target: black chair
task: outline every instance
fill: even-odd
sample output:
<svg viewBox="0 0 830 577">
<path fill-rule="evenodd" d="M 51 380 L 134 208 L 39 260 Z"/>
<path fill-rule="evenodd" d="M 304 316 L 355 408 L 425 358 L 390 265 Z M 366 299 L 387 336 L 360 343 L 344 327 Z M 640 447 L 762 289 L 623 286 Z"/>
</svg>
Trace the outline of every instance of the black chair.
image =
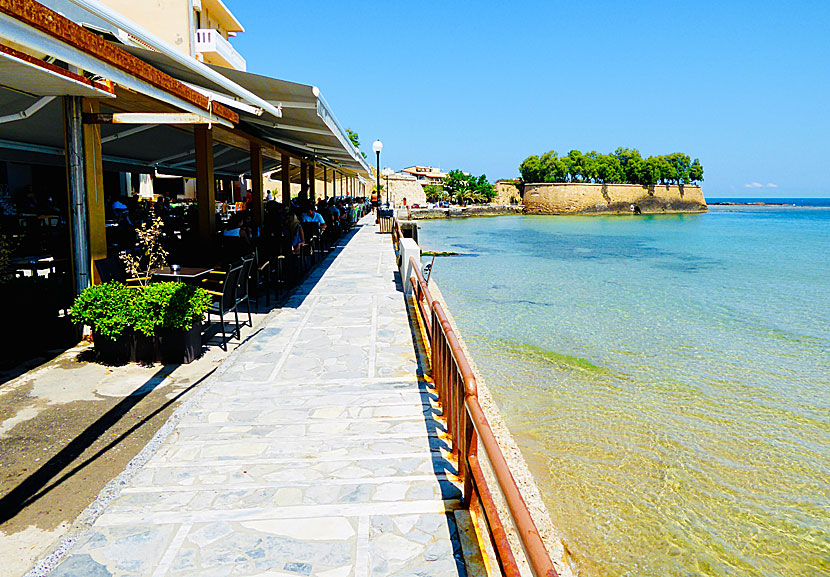
<svg viewBox="0 0 830 577">
<path fill-rule="evenodd" d="M 254 265 L 252 269 L 252 277 L 254 281 L 255 300 L 258 307 L 261 295 L 264 293 L 266 306 L 270 306 L 270 293 L 272 284 L 272 268 L 270 260 L 264 260 L 260 257 L 262 251 L 258 248 L 255 251 L 255 258 Z"/>
<path fill-rule="evenodd" d="M 221 291 L 213 290 L 206 288 L 207 292 L 215 297 L 212 307 L 207 312 L 207 319 L 210 324 L 210 313 L 218 314 L 222 330 L 222 342 L 221 346 L 223 350 L 227 351 L 227 335 L 225 327 L 225 315 L 229 312 L 233 311 L 235 316 L 235 328 L 231 335 L 236 333 L 237 339 L 241 338 L 237 307 L 237 300 L 236 296 L 238 288 L 239 280 L 243 267 L 241 263 L 240 265 L 233 267 L 226 273 L 222 273 Z M 213 281 L 207 279 L 203 282 L 203 286 L 208 285 Z"/>
<path fill-rule="evenodd" d="M 318 260 L 320 256 L 320 235 L 319 224 L 315 222 L 301 222 L 306 242 L 306 244 L 310 247 L 311 264 L 315 264 Z"/>
<path fill-rule="evenodd" d="M 104 283 L 113 281 L 126 282 L 127 278 L 123 263 L 119 257 L 109 257 L 108 258 L 100 259 L 94 261 L 94 265 L 102 282 Z"/>
<path fill-rule="evenodd" d="M 128 278 L 123 261 L 118 257 L 106 257 L 108 258 L 95 260 L 94 265 L 102 283 L 110 282 L 114 281 L 124 283 L 133 288 L 137 288 L 141 282 L 151 281 L 152 277 L 134 277 Z"/>
<path fill-rule="evenodd" d="M 244 302 L 247 308 L 249 326 L 253 327 L 250 304 L 249 293 L 249 282 L 255 257 L 253 253 L 242 258 L 241 271 L 237 281 L 237 287 L 235 296 L 237 308 Z"/>
</svg>

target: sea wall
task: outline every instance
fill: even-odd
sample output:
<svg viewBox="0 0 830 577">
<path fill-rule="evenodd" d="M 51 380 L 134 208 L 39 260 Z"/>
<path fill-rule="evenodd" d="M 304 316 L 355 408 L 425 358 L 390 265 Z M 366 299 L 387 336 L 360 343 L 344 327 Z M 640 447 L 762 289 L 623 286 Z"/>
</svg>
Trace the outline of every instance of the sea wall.
<svg viewBox="0 0 830 577">
<path fill-rule="evenodd" d="M 522 198 L 518 187 L 515 183 L 507 181 L 498 181 L 494 184 L 494 188 L 497 195 L 492 204 L 503 205 L 516 205 L 521 204 Z"/>
<path fill-rule="evenodd" d="M 386 185 L 388 181 L 389 188 L 389 198 L 393 201 L 395 206 L 399 207 L 403 205 L 403 200 L 405 197 L 408 205 L 417 204 L 426 205 L 426 196 L 422 186 L 417 180 L 408 178 L 402 178 L 396 174 L 388 177 L 388 179 L 381 177 L 381 183 L 384 188 L 383 193 L 383 197 L 384 203 L 387 199 Z"/>
<path fill-rule="evenodd" d="M 638 211 L 645 214 L 659 213 L 699 212 L 708 210 L 700 185 L 661 185 L 646 186 L 627 184 L 556 183 L 529 183 L 524 185 L 523 205 L 525 213 L 534 214 L 630 213 Z"/>
<path fill-rule="evenodd" d="M 398 208 L 396 215 L 399 219 L 412 220 L 419 220 L 462 217 L 485 216 L 496 216 L 522 213 L 522 205 L 503 205 L 489 204 L 487 205 L 472 205 L 464 207 L 454 206 L 450 208 L 414 209 L 407 210 Z"/>
</svg>

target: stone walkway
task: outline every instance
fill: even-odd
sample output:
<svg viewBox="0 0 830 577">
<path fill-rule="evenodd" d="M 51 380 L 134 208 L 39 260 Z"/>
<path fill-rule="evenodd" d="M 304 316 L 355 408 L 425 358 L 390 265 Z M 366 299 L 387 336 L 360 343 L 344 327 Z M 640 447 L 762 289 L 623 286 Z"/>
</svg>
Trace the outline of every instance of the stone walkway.
<svg viewBox="0 0 830 577">
<path fill-rule="evenodd" d="M 419 368 L 390 238 L 365 219 L 355 235 L 321 265 L 280 310 L 274 312 L 181 419 L 173 431 L 103 511 L 89 531 L 77 540 L 52 576 L 269 576 L 362 577 L 395 575 L 442 576 L 476 574 L 480 562 L 462 514 L 454 515 L 460 495 L 431 390 L 418 376 Z M 465 565 L 460 540 L 471 561 Z"/>
</svg>

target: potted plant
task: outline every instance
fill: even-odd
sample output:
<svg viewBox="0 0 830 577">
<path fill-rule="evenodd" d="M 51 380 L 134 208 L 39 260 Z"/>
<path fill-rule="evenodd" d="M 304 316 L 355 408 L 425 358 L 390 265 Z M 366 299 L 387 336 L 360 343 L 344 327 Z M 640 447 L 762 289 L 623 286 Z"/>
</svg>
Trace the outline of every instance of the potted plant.
<svg viewBox="0 0 830 577">
<path fill-rule="evenodd" d="M 154 335 L 157 340 L 161 361 L 165 363 L 188 363 L 201 356 L 201 330 L 205 315 L 212 305 L 212 296 L 203 289 L 182 283 L 174 282 L 148 284 L 141 292 L 141 296 L 137 301 L 136 330 L 146 335 Z"/>
<path fill-rule="evenodd" d="M 124 362 L 134 357 L 134 339 L 133 326 L 135 322 L 135 299 L 138 292 L 117 281 L 88 287 L 75 299 L 69 313 L 74 323 L 91 326 L 96 350 L 104 358 L 111 361 Z"/>
</svg>

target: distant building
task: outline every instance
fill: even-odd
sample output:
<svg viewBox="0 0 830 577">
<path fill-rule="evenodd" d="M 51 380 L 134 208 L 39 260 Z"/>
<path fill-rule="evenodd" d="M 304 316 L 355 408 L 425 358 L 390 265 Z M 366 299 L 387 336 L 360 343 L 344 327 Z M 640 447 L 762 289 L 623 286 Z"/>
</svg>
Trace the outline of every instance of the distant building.
<svg viewBox="0 0 830 577">
<path fill-rule="evenodd" d="M 422 185 L 426 185 L 430 184 L 437 185 L 442 185 L 447 175 L 446 173 L 441 172 L 440 168 L 434 168 L 430 166 L 412 166 L 402 170 L 401 172 L 414 176 L 417 181 Z"/>
</svg>

